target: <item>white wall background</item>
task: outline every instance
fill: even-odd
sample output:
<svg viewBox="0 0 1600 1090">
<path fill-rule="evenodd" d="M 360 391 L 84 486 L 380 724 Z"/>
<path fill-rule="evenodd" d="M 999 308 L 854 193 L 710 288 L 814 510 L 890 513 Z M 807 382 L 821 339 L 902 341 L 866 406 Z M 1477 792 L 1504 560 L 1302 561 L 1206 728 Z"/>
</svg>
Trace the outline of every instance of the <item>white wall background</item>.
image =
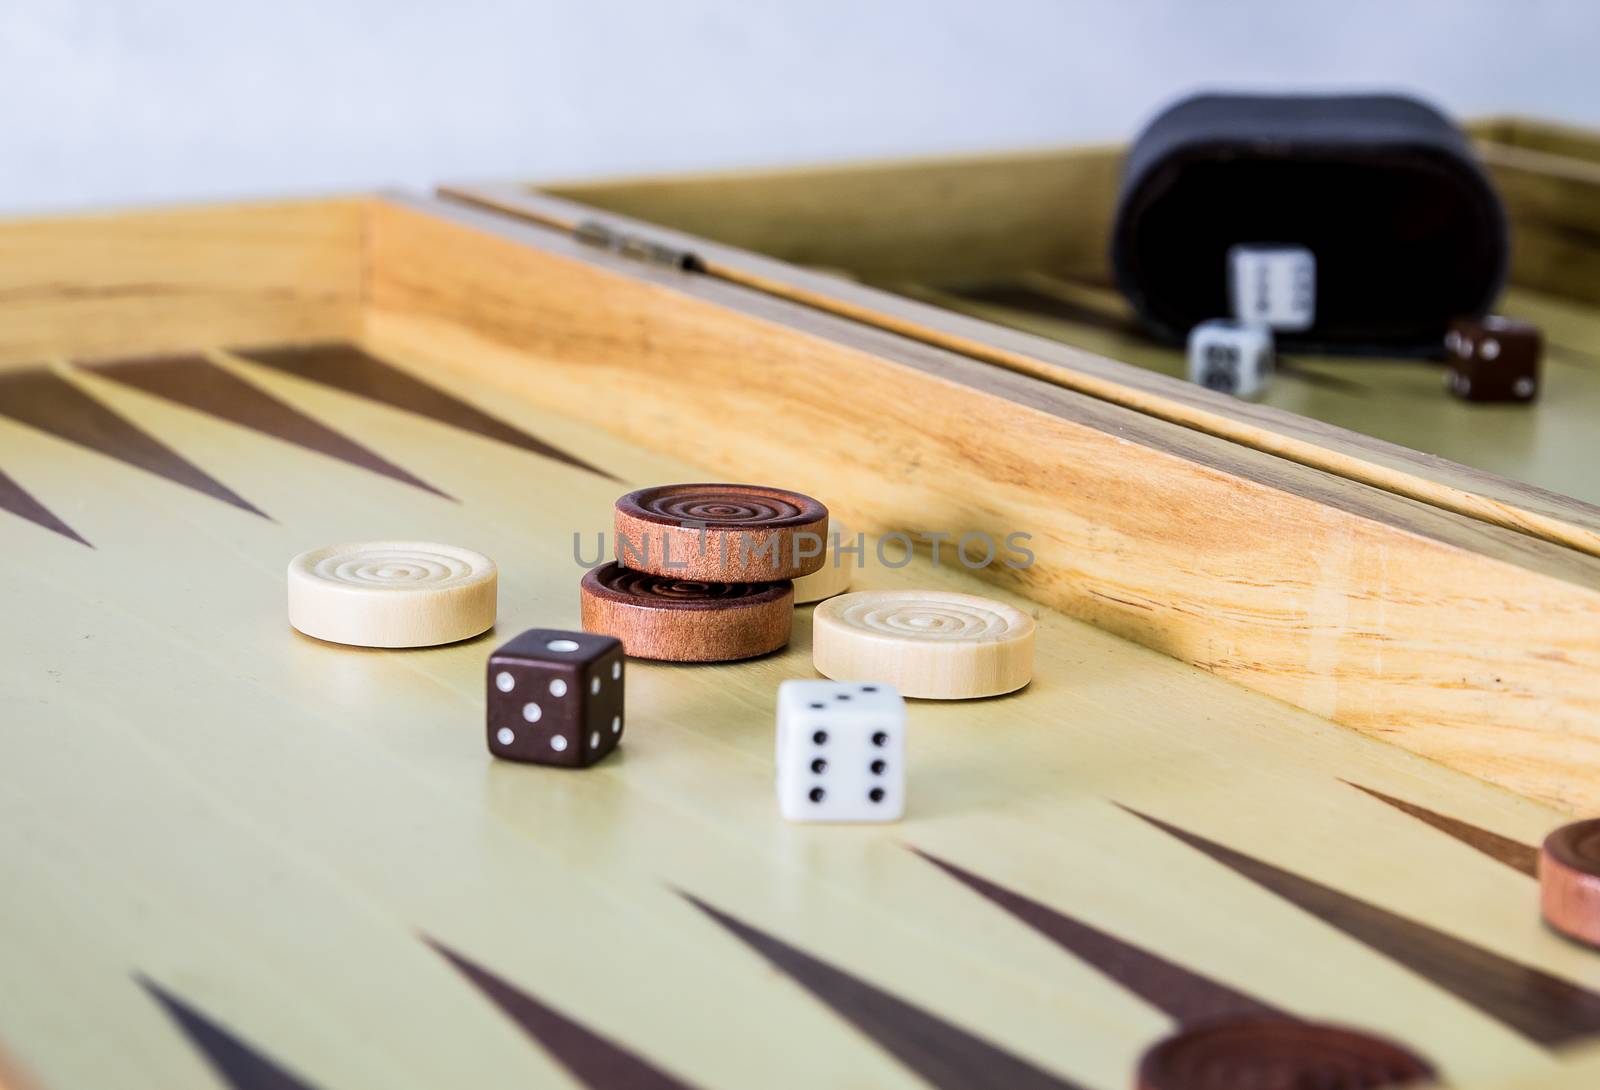
<svg viewBox="0 0 1600 1090">
<path fill-rule="evenodd" d="M 1600 126 L 1600 4 L 1590 0 L 1391 0 L 1106 0 L 791 0 L 617 0 L 513 3 L 340 0 L 5 0 L 0 18 L 0 209 L 10 211 L 214 197 L 343 191 L 390 185 L 425 187 L 441 179 L 548 178 L 1006 147 L 1125 137 L 1162 102 L 1196 87 L 1406 89 L 1464 115 L 1518 111 Z"/>
</svg>

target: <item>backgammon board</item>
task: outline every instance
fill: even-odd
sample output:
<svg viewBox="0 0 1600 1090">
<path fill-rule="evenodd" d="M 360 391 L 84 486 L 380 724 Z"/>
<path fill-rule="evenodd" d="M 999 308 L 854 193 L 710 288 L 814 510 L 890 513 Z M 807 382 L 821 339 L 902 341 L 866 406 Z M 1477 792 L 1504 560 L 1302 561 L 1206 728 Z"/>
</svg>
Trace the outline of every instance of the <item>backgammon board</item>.
<svg viewBox="0 0 1600 1090">
<path fill-rule="evenodd" d="M 0 1085 L 15 1088 L 269 1087 L 1124 1088 L 1143 1050 L 1178 1027 L 1253 1013 L 1337 1022 L 1404 1044 L 1459 1087 L 1582 1087 L 1600 1073 L 1600 957 L 1541 926 L 1531 860 L 1540 838 L 1593 798 L 1587 692 L 1551 693 L 1593 666 L 1594 557 L 1197 432 L 707 275 L 599 250 L 557 230 L 448 201 L 396 197 L 88 217 L 0 226 L 0 636 L 6 712 L 0 743 Z M 722 477 L 793 485 L 872 535 L 908 529 L 1031 533 L 1039 561 L 1025 573 L 970 572 L 921 548 L 905 566 L 866 565 L 853 588 L 960 590 L 1004 598 L 1038 618 L 1034 681 L 1005 698 L 911 703 L 905 820 L 865 827 L 786 825 L 775 811 L 772 732 L 776 685 L 812 672 L 809 607 L 798 609 L 787 650 L 729 666 L 629 663 L 627 740 L 609 760 L 583 771 L 494 762 L 484 744 L 484 663 L 491 649 L 526 627 L 577 627 L 579 579 L 618 494 L 641 485 Z M 460 542 L 500 565 L 499 622 L 490 634 L 446 647 L 388 652 L 340 647 L 297 634 L 284 620 L 285 563 L 324 542 L 389 536 Z M 1528 639 L 1528 660 L 1492 661 L 1507 633 Z"/>
</svg>

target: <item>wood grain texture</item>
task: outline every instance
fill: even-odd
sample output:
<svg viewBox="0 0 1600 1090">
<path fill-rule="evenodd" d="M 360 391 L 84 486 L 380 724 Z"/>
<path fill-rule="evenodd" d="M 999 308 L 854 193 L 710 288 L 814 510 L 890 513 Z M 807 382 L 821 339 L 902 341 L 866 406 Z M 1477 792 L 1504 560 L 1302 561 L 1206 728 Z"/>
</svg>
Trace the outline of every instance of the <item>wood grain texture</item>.
<svg viewBox="0 0 1600 1090">
<path fill-rule="evenodd" d="M 1010 605 L 977 596 L 933 591 L 858 592 L 831 598 L 814 609 L 812 633 L 813 663 L 820 674 L 837 681 L 887 682 L 908 698 L 963 699 L 1009 694 L 1028 684 L 1033 673 L 1035 623 L 1032 617 Z"/>
<path fill-rule="evenodd" d="M 1567 825 L 1553 831 L 1545 839 L 1539 852 L 1538 873 L 1541 890 L 1541 910 L 1548 924 L 1563 934 L 1594 946 L 1600 946 L 1600 820 L 1588 820 Z"/>
<path fill-rule="evenodd" d="M 1573 808 L 1600 804 L 1600 650 L 1593 637 L 1600 614 L 1600 561 L 1568 549 L 1441 510 L 714 278 L 646 267 L 541 228 L 472 209 L 423 203 L 376 208 L 371 237 L 376 272 L 368 327 L 379 343 L 400 343 L 442 372 L 475 378 L 643 444 L 672 449 L 721 472 L 792 481 L 868 531 L 1028 532 L 1034 563 L 1025 567 L 990 566 L 983 574 L 1123 635 L 1300 706 L 1540 798 Z M 800 423 L 809 438 L 803 451 L 760 423 L 779 412 Z M 620 393 L 600 403 L 584 394 L 598 379 Z"/>
<path fill-rule="evenodd" d="M 651 486 L 620 496 L 615 505 L 615 555 L 618 562 L 631 569 L 673 580 L 744 583 L 790 580 L 818 571 L 826 560 L 827 507 L 808 496 L 783 489 L 743 484 L 676 484 Z"/>
<path fill-rule="evenodd" d="M 192 208 L 0 221 L 0 367 L 46 356 L 130 355 L 220 343 L 233 336 L 247 341 L 347 337 L 359 330 L 362 282 L 361 236 L 366 201 L 351 199 Z"/>
<path fill-rule="evenodd" d="M 289 560 L 287 572 L 288 621 L 296 630 L 318 639 L 357 647 L 390 648 L 430 647 L 470 639 L 493 627 L 497 611 L 498 568 L 489 557 L 459 546 L 426 542 L 386 540 L 325 546 L 301 553 Z"/>
<path fill-rule="evenodd" d="M 623 233 L 639 234 L 692 253 L 712 275 L 848 317 L 1154 416 L 1443 508 L 1600 555 L 1600 506 L 1522 480 L 1509 478 L 1399 443 L 1272 406 L 1243 402 L 1182 380 L 1181 373 L 1163 374 L 1129 364 L 1114 345 L 1088 351 L 865 284 L 799 267 L 746 243 L 728 245 L 715 233 L 693 235 L 697 222 L 662 213 L 654 223 L 631 218 L 634 206 L 609 204 L 615 194 L 610 188 L 563 187 L 556 196 L 515 184 L 445 188 L 449 196 L 568 230 L 597 216 Z M 997 275 L 1001 270 L 975 266 L 965 272 L 937 269 L 880 277 L 886 282 L 970 282 Z M 1582 265 L 1583 253 L 1575 250 L 1560 271 L 1600 283 L 1600 269 Z M 1009 265 L 1009 275 L 1030 271 L 1063 272 L 1045 263 L 1024 266 L 1020 254 Z M 1095 270 L 1070 269 L 1078 275 L 1103 275 L 1104 248 L 1100 249 Z M 1073 215 L 1100 216 L 1075 204 Z M 693 188 L 686 182 L 679 193 L 688 202 Z"/>
<path fill-rule="evenodd" d="M 607 634 L 621 640 L 629 657 L 677 662 L 728 662 L 759 656 L 781 648 L 789 642 L 793 615 L 793 587 L 788 581 L 716 584 L 651 575 L 608 563 L 585 573 L 579 588 L 584 631 Z"/>
</svg>

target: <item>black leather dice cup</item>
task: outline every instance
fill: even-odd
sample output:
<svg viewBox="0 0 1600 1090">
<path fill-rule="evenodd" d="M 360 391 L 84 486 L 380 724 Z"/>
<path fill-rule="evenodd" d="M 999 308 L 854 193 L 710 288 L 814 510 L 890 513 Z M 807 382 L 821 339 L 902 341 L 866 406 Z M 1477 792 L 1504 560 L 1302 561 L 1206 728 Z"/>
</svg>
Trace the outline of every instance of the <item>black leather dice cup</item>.
<svg viewBox="0 0 1600 1090">
<path fill-rule="evenodd" d="M 1308 247 L 1316 258 L 1316 318 L 1309 330 L 1279 335 L 1279 344 L 1294 349 L 1370 354 L 1437 354 L 1451 317 L 1486 313 L 1503 284 L 1509 255 L 1504 208 L 1461 130 L 1434 108 L 1403 96 L 1267 96 L 1208 94 L 1185 99 L 1164 111 L 1143 130 L 1125 162 L 1112 237 L 1112 264 L 1119 285 L 1151 334 L 1177 342 L 1199 321 L 1228 315 L 1226 252 L 1237 243 L 1295 244 Z"/>
</svg>

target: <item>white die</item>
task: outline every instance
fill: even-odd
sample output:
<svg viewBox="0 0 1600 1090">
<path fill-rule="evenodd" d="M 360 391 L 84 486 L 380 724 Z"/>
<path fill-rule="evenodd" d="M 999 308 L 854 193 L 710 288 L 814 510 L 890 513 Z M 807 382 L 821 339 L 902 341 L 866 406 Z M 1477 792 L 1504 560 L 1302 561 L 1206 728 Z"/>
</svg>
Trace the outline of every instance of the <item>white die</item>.
<svg viewBox="0 0 1600 1090">
<path fill-rule="evenodd" d="M 1242 321 L 1258 322 L 1281 331 L 1301 331 L 1311 328 L 1315 318 L 1315 258 L 1311 251 L 1304 246 L 1271 244 L 1243 244 L 1230 247 L 1227 254 L 1228 287 L 1233 316 Z"/>
<path fill-rule="evenodd" d="M 789 679 L 778 689 L 776 759 L 779 808 L 785 820 L 808 822 L 891 822 L 903 816 L 905 796 L 905 703 L 896 689 L 888 684 Z"/>
<path fill-rule="evenodd" d="M 1272 334 L 1265 326 L 1226 319 L 1214 319 L 1199 324 L 1190 331 L 1187 344 L 1188 377 L 1190 381 L 1217 391 L 1243 397 L 1253 396 L 1265 387 L 1274 370 L 1274 342 Z"/>
</svg>

